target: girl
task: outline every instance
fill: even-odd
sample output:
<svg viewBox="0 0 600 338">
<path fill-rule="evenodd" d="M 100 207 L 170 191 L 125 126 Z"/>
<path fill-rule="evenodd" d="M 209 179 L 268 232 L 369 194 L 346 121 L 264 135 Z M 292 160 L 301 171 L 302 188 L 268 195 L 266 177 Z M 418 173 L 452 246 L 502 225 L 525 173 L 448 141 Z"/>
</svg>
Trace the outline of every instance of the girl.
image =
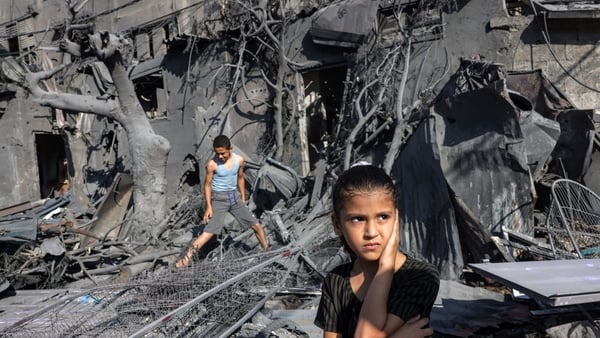
<svg viewBox="0 0 600 338">
<path fill-rule="evenodd" d="M 434 331 L 428 327 L 428 318 L 439 288 L 439 273 L 432 265 L 418 261 L 398 251 L 399 239 L 399 218 L 394 184 L 384 170 L 371 165 L 359 165 L 351 168 L 340 175 L 333 188 L 332 197 L 333 210 L 332 219 L 334 230 L 352 257 L 352 262 L 334 268 L 325 279 L 322 289 L 322 296 L 314 323 L 324 330 L 323 338 L 340 337 L 422 337 L 432 335 Z"/>
</svg>

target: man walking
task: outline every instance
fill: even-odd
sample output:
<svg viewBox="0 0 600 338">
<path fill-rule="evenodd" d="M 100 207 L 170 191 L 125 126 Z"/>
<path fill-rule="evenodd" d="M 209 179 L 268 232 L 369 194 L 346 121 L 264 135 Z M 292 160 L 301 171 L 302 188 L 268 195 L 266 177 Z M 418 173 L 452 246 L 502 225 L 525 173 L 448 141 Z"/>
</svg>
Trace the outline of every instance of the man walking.
<svg viewBox="0 0 600 338">
<path fill-rule="evenodd" d="M 244 170 L 244 161 L 243 157 L 233 152 L 229 138 L 223 135 L 218 135 L 213 142 L 213 147 L 215 154 L 214 158 L 209 160 L 206 166 L 206 174 L 204 182 L 204 191 L 206 203 L 206 209 L 202 220 L 206 225 L 204 231 L 194 240 L 184 256 L 176 262 L 176 267 L 188 266 L 195 252 L 202 248 L 214 235 L 220 233 L 224 226 L 225 213 L 230 212 L 243 228 L 252 228 L 262 249 L 266 250 L 268 245 L 262 226 L 246 206 Z"/>
</svg>

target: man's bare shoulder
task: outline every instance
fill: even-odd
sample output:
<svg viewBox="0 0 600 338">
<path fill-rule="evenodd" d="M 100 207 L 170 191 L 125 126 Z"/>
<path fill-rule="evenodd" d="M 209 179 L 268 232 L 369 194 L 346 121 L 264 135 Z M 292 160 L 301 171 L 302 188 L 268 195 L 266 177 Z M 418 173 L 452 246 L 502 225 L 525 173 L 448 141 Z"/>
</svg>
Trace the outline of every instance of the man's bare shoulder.
<svg viewBox="0 0 600 338">
<path fill-rule="evenodd" d="M 206 165 L 207 171 L 211 171 L 211 172 L 216 170 L 218 166 L 215 160 L 214 159 L 210 159 L 207 163 Z"/>
<path fill-rule="evenodd" d="M 242 155 L 236 154 L 238 159 L 238 163 L 241 165 L 245 164 L 244 163 L 244 159 Z"/>
</svg>

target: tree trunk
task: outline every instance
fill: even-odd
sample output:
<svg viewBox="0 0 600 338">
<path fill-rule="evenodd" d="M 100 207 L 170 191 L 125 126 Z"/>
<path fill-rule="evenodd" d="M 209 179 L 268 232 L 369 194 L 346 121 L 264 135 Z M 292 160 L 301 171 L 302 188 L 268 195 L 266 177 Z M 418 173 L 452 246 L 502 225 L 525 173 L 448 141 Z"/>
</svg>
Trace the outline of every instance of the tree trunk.
<svg viewBox="0 0 600 338">
<path fill-rule="evenodd" d="M 166 217 L 167 205 L 167 182 L 166 178 L 167 160 L 170 149 L 170 144 L 168 140 L 160 135 L 155 134 L 145 113 L 137 98 L 132 81 L 128 77 L 125 67 L 119 63 L 107 64 L 111 73 L 117 91 L 121 109 L 119 113 L 122 117 L 120 121 L 127 133 L 132 160 L 132 171 L 134 183 L 133 194 L 135 205 L 133 220 L 134 220 L 133 229 L 141 229 L 154 228 Z M 140 234 L 133 234 L 135 239 Z"/>
<path fill-rule="evenodd" d="M 45 72 L 27 73 L 25 86 L 31 91 L 34 100 L 42 105 L 71 111 L 84 112 L 110 117 L 121 124 L 126 132 L 132 159 L 133 195 L 135 205 L 134 209 L 131 239 L 141 242 L 155 236 L 159 224 L 166 217 L 167 209 L 167 180 L 166 176 L 167 160 L 171 145 L 167 139 L 155 133 L 136 95 L 134 86 L 127 73 L 123 56 L 121 52 L 126 50 L 130 42 L 117 36 L 106 33 L 97 33 L 89 36 L 92 49 L 95 55 L 104 62 L 111 74 L 118 96 L 107 100 L 100 100 L 90 95 L 77 95 L 65 93 L 51 93 L 41 88 L 39 82 L 52 76 L 62 69 L 61 67 Z"/>
</svg>

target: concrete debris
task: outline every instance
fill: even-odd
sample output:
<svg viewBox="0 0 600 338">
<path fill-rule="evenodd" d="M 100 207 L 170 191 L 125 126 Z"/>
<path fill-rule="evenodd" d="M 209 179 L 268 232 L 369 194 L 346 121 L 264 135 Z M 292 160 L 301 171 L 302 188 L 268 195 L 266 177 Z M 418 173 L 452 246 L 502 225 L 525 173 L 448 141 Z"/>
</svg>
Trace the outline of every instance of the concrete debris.
<svg viewBox="0 0 600 338">
<path fill-rule="evenodd" d="M 6 175 L 0 183 L 0 330 L 3 336 L 317 337 L 323 334 L 313 323 L 323 279 L 329 270 L 351 259 L 331 227 L 331 184 L 349 165 L 363 160 L 385 168 L 393 178 L 400 193 L 401 251 L 436 265 L 443 279 L 430 321 L 436 337 L 599 336 L 600 305 L 598 283 L 586 284 L 587 300 L 578 305 L 546 303 L 523 271 L 509 276 L 479 268 L 548 264 L 550 275 L 559 275 L 563 268 L 595 264 L 600 256 L 600 88 L 595 87 L 600 61 L 596 54 L 598 5 L 587 1 L 421 0 L 343 1 L 219 2 L 138 0 L 115 5 L 97 1 L 47 0 L 41 9 L 35 0 L 23 0 L 0 12 L 0 88 L 0 168 Z M 264 226 L 270 249 L 262 252 L 252 230 L 241 229 L 232 217 L 225 218 L 225 228 L 193 257 L 190 267 L 175 269 L 173 264 L 202 230 L 204 164 L 213 157 L 212 140 L 221 133 L 229 136 L 236 152 L 244 156 L 247 205 Z M 598 279 L 577 269 L 570 280 Z"/>
<path fill-rule="evenodd" d="M 344 0 L 319 9 L 313 16 L 312 26 L 310 32 L 314 43 L 325 45 L 356 48 L 364 43 L 370 32 L 376 16 L 377 12 L 378 3 L 369 1 L 365 2 L 353 0 Z"/>
</svg>

